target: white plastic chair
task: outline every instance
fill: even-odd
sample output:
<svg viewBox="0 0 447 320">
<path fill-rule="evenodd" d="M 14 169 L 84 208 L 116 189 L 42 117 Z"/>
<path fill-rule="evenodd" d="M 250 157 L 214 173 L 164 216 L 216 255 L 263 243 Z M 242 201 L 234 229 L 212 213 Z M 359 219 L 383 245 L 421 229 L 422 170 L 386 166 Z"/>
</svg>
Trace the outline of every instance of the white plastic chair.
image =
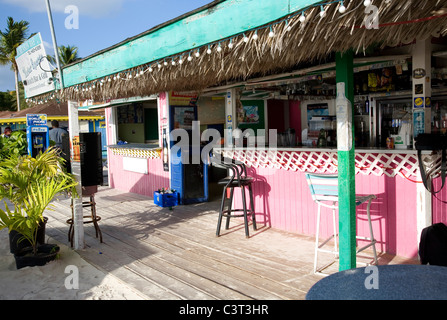
<svg viewBox="0 0 447 320">
<path fill-rule="evenodd" d="M 318 253 L 320 252 L 333 253 L 337 259 L 339 253 L 337 244 L 336 213 L 338 206 L 339 199 L 338 194 L 338 174 L 332 174 L 329 175 L 321 174 L 306 173 L 306 178 L 311 192 L 312 198 L 318 205 L 317 224 L 315 247 L 314 266 L 314 273 L 320 273 L 317 268 L 318 258 Z M 367 196 L 356 196 L 356 207 L 367 203 L 367 212 L 370 234 L 370 238 L 356 236 L 357 240 L 369 241 L 369 244 L 357 250 L 357 254 L 371 247 L 373 248 L 374 260 L 376 265 L 378 265 L 377 253 L 375 248 L 376 242 L 373 233 L 370 211 L 372 200 L 376 199 L 376 195 L 371 195 Z M 319 240 L 321 213 L 321 209 L 323 206 L 332 210 L 333 230 L 333 235 L 324 241 L 320 246 Z M 334 238 L 334 246 L 333 251 L 322 249 L 328 242 Z M 327 267 L 327 265 L 319 269 L 321 270 Z"/>
</svg>

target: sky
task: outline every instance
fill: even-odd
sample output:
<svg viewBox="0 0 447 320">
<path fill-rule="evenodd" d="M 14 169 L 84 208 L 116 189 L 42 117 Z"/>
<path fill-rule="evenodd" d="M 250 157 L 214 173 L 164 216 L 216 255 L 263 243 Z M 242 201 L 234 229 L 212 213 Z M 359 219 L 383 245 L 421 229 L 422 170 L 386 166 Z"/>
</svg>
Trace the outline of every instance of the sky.
<svg viewBox="0 0 447 320">
<path fill-rule="evenodd" d="M 82 58 L 118 43 L 128 38 L 139 34 L 153 27 L 212 2 L 212 0 L 50 0 L 57 45 L 74 46 L 78 47 L 78 55 Z M 45 45 L 47 54 L 54 55 L 54 50 L 46 7 L 46 0 L 0 0 L 0 30 L 5 31 L 7 18 L 11 16 L 16 21 L 26 20 L 30 23 L 29 34 L 40 32 Z M 15 90 L 14 79 L 14 73 L 9 66 L 0 66 L 0 91 Z M 78 10 L 78 19 L 74 19 L 75 15 Z"/>
</svg>

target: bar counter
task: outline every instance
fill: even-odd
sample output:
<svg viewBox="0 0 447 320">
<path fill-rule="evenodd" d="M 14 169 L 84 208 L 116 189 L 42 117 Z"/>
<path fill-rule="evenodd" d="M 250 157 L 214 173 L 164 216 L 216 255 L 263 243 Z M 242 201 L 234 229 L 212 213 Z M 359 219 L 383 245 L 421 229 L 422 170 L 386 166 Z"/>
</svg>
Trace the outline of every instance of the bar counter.
<svg viewBox="0 0 447 320">
<path fill-rule="evenodd" d="M 304 172 L 331 174 L 338 173 L 337 149 L 297 148 L 260 149 L 256 148 L 215 148 L 214 153 L 246 163 L 249 175 L 255 178 L 253 186 L 257 224 L 303 235 L 314 236 L 316 231 L 317 204 L 312 201 L 311 195 Z M 420 177 L 417 150 L 359 149 L 356 153 L 356 194 L 361 196 L 376 195 L 377 199 L 373 201 L 371 209 L 372 221 L 378 252 L 384 252 L 412 259 L 417 257 L 420 234 L 418 223 L 421 214 L 420 203 L 418 199 L 423 185 Z M 358 223 L 358 234 L 362 236 L 367 235 L 369 231 L 366 216 L 366 207 L 357 207 Z M 424 152 L 423 160 L 429 171 L 438 169 L 440 161 L 440 156 Z M 332 227 L 331 215 L 328 210 L 322 214 L 322 238 L 331 235 Z M 241 206 L 241 197 L 235 197 L 234 205 Z"/>
<path fill-rule="evenodd" d="M 157 159 L 161 158 L 161 148 L 156 144 L 145 144 L 129 143 L 124 144 L 108 145 L 107 147 L 114 155 L 118 155 L 138 158 Z"/>
<path fill-rule="evenodd" d="M 125 144 L 111 145 L 107 146 L 108 150 L 109 181 L 109 186 L 123 191 L 135 193 L 153 197 L 153 192 L 161 188 L 169 188 L 169 172 L 164 171 L 162 156 L 162 149 L 156 144 L 138 144 L 131 143 Z"/>
</svg>

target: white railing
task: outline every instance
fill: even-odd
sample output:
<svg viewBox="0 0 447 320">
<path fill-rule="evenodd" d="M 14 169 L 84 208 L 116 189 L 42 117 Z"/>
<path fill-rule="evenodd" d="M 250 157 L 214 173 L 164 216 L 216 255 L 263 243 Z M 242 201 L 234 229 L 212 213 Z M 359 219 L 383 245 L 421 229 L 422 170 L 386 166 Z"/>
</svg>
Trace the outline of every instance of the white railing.
<svg viewBox="0 0 447 320">
<path fill-rule="evenodd" d="M 338 155 L 336 151 L 313 150 L 314 151 L 302 150 L 290 150 L 246 149 L 230 149 L 215 149 L 216 153 L 245 163 L 248 167 L 263 168 L 280 169 L 297 172 L 326 173 L 329 174 L 338 173 Z M 419 176 L 419 167 L 418 156 L 416 152 L 401 152 L 373 151 L 363 152 L 361 150 L 356 153 L 355 161 L 356 165 L 356 174 L 394 177 L 398 176 L 409 179 L 417 179 Z M 423 160 L 426 167 L 427 173 L 432 172 L 436 175 L 440 168 L 441 157 L 437 154 L 423 154 Z"/>
</svg>

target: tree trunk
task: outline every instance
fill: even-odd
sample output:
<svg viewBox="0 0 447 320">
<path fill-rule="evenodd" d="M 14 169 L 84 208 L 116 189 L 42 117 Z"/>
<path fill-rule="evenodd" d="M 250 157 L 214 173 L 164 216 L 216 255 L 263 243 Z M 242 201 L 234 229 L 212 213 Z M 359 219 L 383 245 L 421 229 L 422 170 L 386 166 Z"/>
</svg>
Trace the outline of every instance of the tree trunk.
<svg viewBox="0 0 447 320">
<path fill-rule="evenodd" d="M 20 111 L 20 96 L 18 80 L 18 70 L 16 66 L 14 67 L 15 79 L 16 94 L 17 104 L 17 111 Z"/>
</svg>

